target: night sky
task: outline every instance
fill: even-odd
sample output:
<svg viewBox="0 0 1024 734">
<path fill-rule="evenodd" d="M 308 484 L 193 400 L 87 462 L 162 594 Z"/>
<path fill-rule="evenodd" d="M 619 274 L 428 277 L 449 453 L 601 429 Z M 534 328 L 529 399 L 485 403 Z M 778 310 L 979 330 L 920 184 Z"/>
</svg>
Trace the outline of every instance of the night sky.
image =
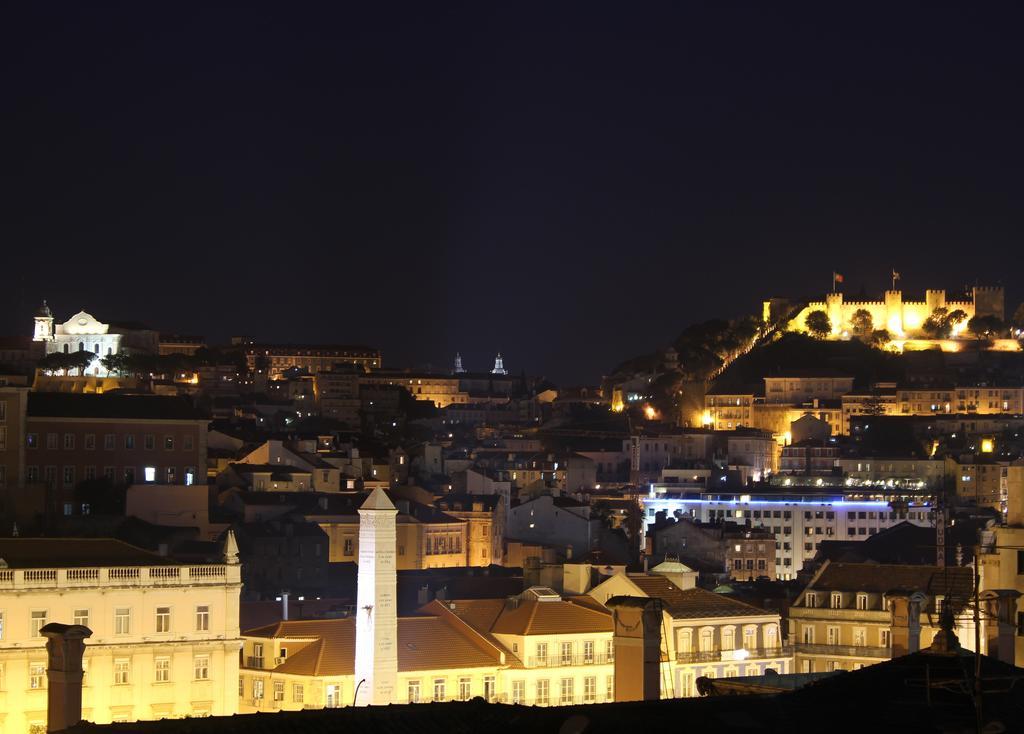
<svg viewBox="0 0 1024 734">
<path fill-rule="evenodd" d="M 0 334 L 29 334 L 33 309 L 46 296 L 62 320 L 83 307 L 102 320 L 133 320 L 218 341 L 242 332 L 263 340 L 368 343 L 383 349 L 385 364 L 448 367 L 457 349 L 470 369 L 488 368 L 500 349 L 511 372 L 524 370 L 570 384 L 595 380 L 625 358 L 665 345 L 691 321 L 754 311 L 767 295 L 819 295 L 829 288 L 833 268 L 846 275 L 847 292 L 881 293 L 893 266 L 904 274 L 903 290 L 1004 283 L 1011 311 L 1024 295 L 1020 280 L 1024 155 L 1021 31 L 1024 15 L 1011 4 L 839 4 L 647 2 L 639 3 L 276 3 L 272 5 L 27 3 L 0 16 L 1 234 L 3 245 Z"/>
</svg>

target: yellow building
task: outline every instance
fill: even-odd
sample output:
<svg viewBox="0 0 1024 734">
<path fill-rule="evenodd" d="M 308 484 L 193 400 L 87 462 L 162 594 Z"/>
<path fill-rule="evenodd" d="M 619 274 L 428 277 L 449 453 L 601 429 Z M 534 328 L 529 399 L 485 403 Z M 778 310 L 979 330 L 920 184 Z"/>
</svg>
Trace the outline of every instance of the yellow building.
<svg viewBox="0 0 1024 734">
<path fill-rule="evenodd" d="M 789 638 L 794 644 L 796 672 L 820 672 L 855 669 L 889 659 L 897 655 L 927 647 L 939 629 L 939 612 L 947 603 L 958 620 L 957 635 L 966 648 L 973 644 L 973 629 L 968 608 L 973 582 L 973 574 L 971 568 L 850 563 L 836 563 L 827 560 L 789 609 Z M 901 620 L 894 603 L 897 597 L 912 597 L 919 612 L 916 619 L 911 615 Z"/>
<path fill-rule="evenodd" d="M 398 619 L 398 679 L 395 703 L 465 700 L 478 696 L 490 701 L 537 705 L 560 705 L 608 701 L 613 697 L 612 619 L 609 612 L 588 598 L 563 599 L 549 589 L 534 587 L 514 600 L 501 599 L 434 601 L 422 608 L 418 616 Z M 354 695 L 355 621 L 344 619 L 284 622 L 246 632 L 240 687 L 242 711 L 274 711 L 351 705 Z"/>
<path fill-rule="evenodd" d="M 793 650 L 782 645 L 779 615 L 700 588 L 682 589 L 666 577 L 656 574 L 633 574 L 619 573 L 592 589 L 588 594 L 601 603 L 620 595 L 661 599 L 663 606 L 662 641 L 662 698 L 697 696 L 695 684 L 697 677 L 721 678 L 764 674 L 768 668 L 781 674 L 792 672 Z"/>
<path fill-rule="evenodd" d="M 505 531 L 505 507 L 504 498 L 498 495 L 447 494 L 437 502 L 437 507 L 446 514 L 466 522 L 467 550 L 466 560 L 468 566 L 487 566 L 493 564 L 501 565 L 503 561 L 503 550 Z"/>
<path fill-rule="evenodd" d="M 966 326 L 968 320 L 976 315 L 992 315 L 1004 320 L 1004 290 L 1000 287 L 973 287 L 969 300 L 948 300 L 945 290 L 926 290 L 924 301 L 904 301 L 902 292 L 898 290 L 886 291 L 882 301 L 845 301 L 843 293 L 828 293 L 823 301 L 809 303 L 784 327 L 789 331 L 807 332 L 806 319 L 811 312 L 822 311 L 828 315 L 832 328 L 830 338 L 848 338 L 853 331 L 852 318 L 857 311 L 863 310 L 870 314 L 873 329 L 886 329 L 894 339 L 923 335 L 922 326 L 937 308 L 945 308 L 950 312 L 961 309 L 966 315 L 965 319 L 954 327 L 954 336 L 960 334 Z M 770 318 L 771 302 L 764 302 L 765 319 Z"/>
<path fill-rule="evenodd" d="M 374 370 L 360 377 L 360 385 L 391 385 L 403 387 L 417 400 L 432 402 L 436 408 L 442 408 L 452 405 L 469 404 L 470 394 L 460 389 L 461 380 L 458 376 L 423 373 L 409 373 L 394 371 Z"/>
<path fill-rule="evenodd" d="M 397 569 L 403 570 L 468 566 L 469 532 L 469 521 L 418 503 L 399 500 L 398 505 L 401 510 L 397 519 Z M 305 518 L 318 524 L 329 537 L 329 562 L 356 562 L 359 556 L 359 517 L 355 512 L 336 515 L 310 514 Z"/>
<path fill-rule="evenodd" d="M 51 622 L 83 625 L 92 630 L 84 656 L 83 719 L 96 723 L 235 714 L 238 710 L 238 678 L 240 569 L 232 536 L 225 550 L 225 563 L 186 566 L 113 539 L 0 538 L 0 557 L 7 561 L 0 574 L 0 733 L 15 734 L 45 731 L 47 715 L 47 654 L 40 628 Z"/>
<path fill-rule="evenodd" d="M 979 548 L 979 584 L 981 591 L 1010 590 L 1024 593 L 1024 487 L 1018 485 L 1016 491 L 1009 494 L 1005 524 L 983 531 Z M 1020 665 L 1024 659 L 1024 634 L 1019 634 L 1024 620 L 1024 604 L 1018 599 L 1016 620 L 1018 628 L 1014 637 L 1015 657 L 1014 664 Z M 988 643 L 988 633 L 982 636 L 984 652 L 991 655 L 995 654 Z M 1024 462 L 1016 462 L 1012 467 L 1015 473 L 1024 472 Z M 992 620 L 983 616 L 983 627 L 992 624 Z"/>
<path fill-rule="evenodd" d="M 947 457 L 945 461 L 946 473 L 955 483 L 957 497 L 977 505 L 990 507 L 1005 513 L 1011 496 L 1024 494 L 1024 465 L 1019 460 L 1014 462 L 1000 462 L 983 455 L 976 455 L 972 457 Z"/>
</svg>

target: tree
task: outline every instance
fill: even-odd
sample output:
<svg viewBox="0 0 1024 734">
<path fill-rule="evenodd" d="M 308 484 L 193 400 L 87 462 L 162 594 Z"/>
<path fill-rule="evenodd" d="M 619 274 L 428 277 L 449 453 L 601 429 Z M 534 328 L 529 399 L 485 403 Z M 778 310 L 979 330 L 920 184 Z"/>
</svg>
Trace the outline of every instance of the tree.
<svg viewBox="0 0 1024 734">
<path fill-rule="evenodd" d="M 805 324 L 809 332 L 817 338 L 824 339 L 831 333 L 832 325 L 828 316 L 823 310 L 816 310 L 808 314 L 805 320 Z"/>
<path fill-rule="evenodd" d="M 997 317 L 993 315 L 985 315 L 981 316 L 975 316 L 968 321 L 967 330 L 978 339 L 997 337 L 1005 328 L 1005 324 Z"/>
<path fill-rule="evenodd" d="M 1012 318 L 1012 324 L 1014 328 L 1024 330 L 1024 302 L 1017 307 Z"/>
<path fill-rule="evenodd" d="M 77 370 L 80 376 L 85 376 L 87 370 L 93 363 L 97 356 L 95 353 L 87 351 L 80 351 L 69 354 L 67 370 Z"/>
<path fill-rule="evenodd" d="M 857 309 L 851 317 L 851 322 L 852 332 L 854 336 L 862 341 L 869 341 L 874 328 L 873 319 L 870 312 L 865 309 Z"/>
<path fill-rule="evenodd" d="M 891 340 L 891 336 L 887 329 L 880 329 L 871 331 L 870 340 L 871 345 L 877 348 L 884 348 Z"/>
<path fill-rule="evenodd" d="M 941 307 L 935 309 L 931 315 L 927 318 L 922 326 L 922 330 L 929 336 L 936 339 L 945 339 L 950 337 L 955 327 L 967 318 L 967 314 L 963 310 L 959 309 L 949 312 L 945 307 Z"/>
</svg>

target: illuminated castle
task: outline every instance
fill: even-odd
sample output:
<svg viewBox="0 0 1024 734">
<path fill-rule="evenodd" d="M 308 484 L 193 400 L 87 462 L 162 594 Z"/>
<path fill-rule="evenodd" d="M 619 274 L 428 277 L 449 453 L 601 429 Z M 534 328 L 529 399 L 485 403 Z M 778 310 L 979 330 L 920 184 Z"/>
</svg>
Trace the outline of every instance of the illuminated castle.
<svg viewBox="0 0 1024 734">
<path fill-rule="evenodd" d="M 926 290 L 924 301 L 904 301 L 902 290 L 886 290 L 883 301 L 845 301 L 843 292 L 827 293 L 824 301 L 810 302 L 784 327 L 789 331 L 807 331 L 806 318 L 813 311 L 823 311 L 828 315 L 832 328 L 832 338 L 840 338 L 852 331 L 851 321 L 855 313 L 862 309 L 871 315 L 874 329 L 886 329 L 893 338 L 923 337 L 922 327 L 927 318 L 937 309 L 944 308 L 949 311 L 962 310 L 967 317 L 955 326 L 953 332 L 954 337 L 965 328 L 969 319 L 975 316 L 991 315 L 1004 320 L 1004 289 L 1000 287 L 973 287 L 970 300 L 947 300 L 946 290 Z M 786 304 L 776 299 L 764 302 L 764 319 L 768 321 L 779 315 L 778 310 Z"/>
</svg>

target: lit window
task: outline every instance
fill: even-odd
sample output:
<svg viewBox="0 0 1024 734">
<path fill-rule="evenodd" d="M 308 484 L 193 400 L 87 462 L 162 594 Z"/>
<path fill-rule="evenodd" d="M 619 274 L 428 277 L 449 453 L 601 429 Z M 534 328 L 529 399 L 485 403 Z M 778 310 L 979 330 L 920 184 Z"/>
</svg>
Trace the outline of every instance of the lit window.
<svg viewBox="0 0 1024 734">
<path fill-rule="evenodd" d="M 164 682 L 169 682 L 170 678 L 170 659 L 166 657 L 159 657 L 155 659 L 155 681 L 159 683 Z"/>
<path fill-rule="evenodd" d="M 209 657 L 205 655 L 199 655 L 194 658 L 194 680 L 209 680 Z"/>
<path fill-rule="evenodd" d="M 152 483 L 156 481 L 156 468 L 148 466 L 144 468 L 144 481 Z"/>
</svg>

